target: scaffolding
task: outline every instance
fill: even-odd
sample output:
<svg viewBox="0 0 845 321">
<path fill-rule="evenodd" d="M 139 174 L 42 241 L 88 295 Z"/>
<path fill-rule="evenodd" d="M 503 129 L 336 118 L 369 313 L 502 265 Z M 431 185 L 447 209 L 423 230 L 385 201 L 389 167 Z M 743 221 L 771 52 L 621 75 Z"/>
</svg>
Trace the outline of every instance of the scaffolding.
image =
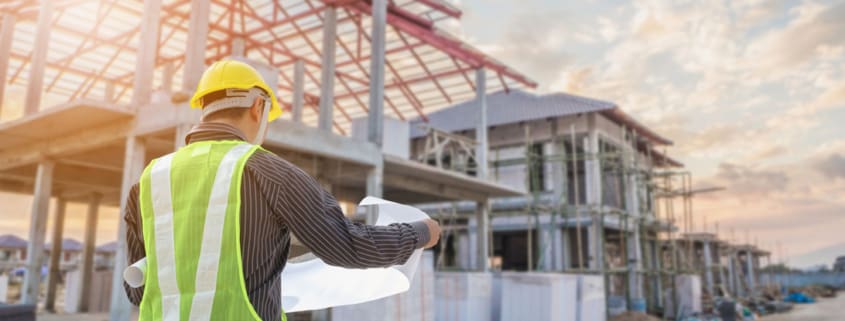
<svg viewBox="0 0 845 321">
<path fill-rule="evenodd" d="M 623 146 L 616 146 L 600 143 L 591 145 L 589 134 L 576 134 L 574 126 L 570 126 L 568 135 L 558 132 L 556 122 L 551 122 L 551 140 L 541 141 L 549 147 L 544 151 L 532 137 L 530 126 L 524 126 L 524 154 L 520 157 L 501 159 L 497 150 L 492 164 L 494 176 L 498 178 L 502 167 L 524 165 L 525 189 L 529 195 L 523 210 L 515 213 L 495 212 L 494 216 L 511 215 L 525 215 L 526 247 L 529 271 L 552 271 L 593 274 L 598 274 L 604 277 L 609 309 L 619 308 L 619 301 L 629 307 L 640 305 L 645 298 L 659 298 L 648 307 L 652 312 L 662 307 L 660 276 L 676 274 L 677 263 L 663 270 L 655 252 L 659 249 L 659 240 L 672 238 L 673 211 L 666 224 L 656 218 L 652 206 L 658 198 L 656 179 L 665 179 L 665 172 L 656 172 L 649 145 L 638 140 L 635 132 L 622 128 Z M 563 228 L 563 242 L 558 242 L 555 237 L 535 237 L 543 232 L 547 235 L 556 235 L 554 230 Z M 551 184 L 540 178 L 544 172 L 552 172 Z M 559 264 L 557 256 L 550 260 L 544 257 L 550 253 L 554 256 L 568 254 Z M 690 217 L 691 204 L 686 200 L 685 216 Z M 581 194 L 592 193 L 591 202 Z M 598 165 L 598 177 L 590 173 Z M 544 216 L 549 216 L 547 225 L 541 223 Z M 595 182 L 588 183 L 588 179 L 600 180 L 597 188 Z M 692 193 L 677 193 L 682 196 L 690 197 Z M 567 251 L 560 251 L 559 245 L 566 246 Z M 590 192 L 584 185 L 589 185 L 594 189 Z M 573 238 L 569 237 L 573 231 L 575 235 L 573 248 Z M 644 149 L 646 155 L 637 155 Z M 639 259 L 635 251 L 640 251 Z"/>
</svg>

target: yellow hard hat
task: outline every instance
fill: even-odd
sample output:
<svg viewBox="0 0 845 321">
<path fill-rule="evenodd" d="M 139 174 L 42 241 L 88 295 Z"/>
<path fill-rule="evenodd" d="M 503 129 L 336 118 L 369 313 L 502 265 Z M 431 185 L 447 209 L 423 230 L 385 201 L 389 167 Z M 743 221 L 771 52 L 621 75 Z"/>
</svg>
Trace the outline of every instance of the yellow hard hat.
<svg viewBox="0 0 845 321">
<path fill-rule="evenodd" d="M 202 97 L 211 93 L 228 89 L 239 89 L 248 90 L 255 87 L 260 88 L 268 94 L 272 104 L 269 112 L 267 122 L 273 121 L 281 115 L 282 111 L 273 91 L 266 83 L 258 72 L 251 66 L 246 63 L 235 60 L 222 60 L 214 63 L 205 71 L 190 102 L 191 108 L 199 109 L 203 109 Z"/>
</svg>

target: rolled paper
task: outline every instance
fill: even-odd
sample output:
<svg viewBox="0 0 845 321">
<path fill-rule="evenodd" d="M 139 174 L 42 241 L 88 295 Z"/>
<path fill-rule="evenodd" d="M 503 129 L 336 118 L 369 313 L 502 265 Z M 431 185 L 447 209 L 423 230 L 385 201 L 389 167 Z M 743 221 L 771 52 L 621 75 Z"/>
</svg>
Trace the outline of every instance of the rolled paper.
<svg viewBox="0 0 845 321">
<path fill-rule="evenodd" d="M 285 313 L 314 310 L 367 302 L 394 295 L 408 291 L 420 261 L 423 251 L 419 249 L 414 251 L 405 264 L 382 268 L 355 269 L 332 266 L 317 258 L 289 261 L 281 275 L 281 284 L 282 303 Z M 378 210 L 378 218 L 375 225 L 384 226 L 391 224 L 418 221 L 429 217 L 425 213 L 413 207 L 373 197 L 367 197 L 358 204 L 362 206 L 376 206 Z"/>
<path fill-rule="evenodd" d="M 144 285 L 145 281 L 145 274 L 147 267 L 146 258 L 142 258 L 142 259 L 134 263 L 126 268 L 123 273 L 123 277 L 126 282 L 130 287 L 134 288 L 138 288 Z"/>
</svg>

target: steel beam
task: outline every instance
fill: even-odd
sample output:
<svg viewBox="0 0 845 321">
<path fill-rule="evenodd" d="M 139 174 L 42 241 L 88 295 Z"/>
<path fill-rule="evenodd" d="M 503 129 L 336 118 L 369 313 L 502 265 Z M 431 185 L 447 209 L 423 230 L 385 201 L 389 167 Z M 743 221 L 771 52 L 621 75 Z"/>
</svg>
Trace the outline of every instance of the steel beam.
<svg viewBox="0 0 845 321">
<path fill-rule="evenodd" d="M 293 90 L 292 109 L 292 117 L 293 121 L 298 123 L 302 121 L 302 116 L 304 105 L 304 63 L 301 59 L 297 59 L 294 65 Z"/>
<path fill-rule="evenodd" d="M 127 298 L 123 287 L 124 281 L 122 276 L 122 272 L 127 266 L 126 224 L 122 214 L 118 222 L 117 248 L 114 263 L 114 272 L 112 280 L 110 312 L 110 321 L 128 321 L 130 316 L 130 303 Z M 120 206 L 121 214 L 125 210 L 130 189 L 138 180 L 144 168 L 145 156 L 145 146 L 142 140 L 131 134 L 126 138 L 124 164 L 124 169 L 121 187 Z"/>
<path fill-rule="evenodd" d="M 52 1 L 41 1 L 33 50 L 30 59 L 31 63 L 24 105 L 24 115 L 30 115 L 35 113 L 39 110 L 43 88 L 43 82 L 46 66 L 53 7 Z"/>
<path fill-rule="evenodd" d="M 322 49 L 321 53 L 322 57 L 321 74 L 318 127 L 324 131 L 331 132 L 332 128 L 334 101 L 335 56 L 336 38 L 336 18 L 337 12 L 335 7 L 327 7 L 324 11 L 325 16 L 323 24 L 323 30 Z"/>
<path fill-rule="evenodd" d="M 182 89 L 187 92 L 194 92 L 205 68 L 205 61 L 206 43 L 208 35 L 210 10 L 210 1 L 204 0 L 192 0 L 191 2 L 187 44 L 186 45 Z"/>
<path fill-rule="evenodd" d="M 55 306 L 56 293 L 58 281 L 61 277 L 60 260 L 62 256 L 63 246 L 62 242 L 63 238 L 64 223 L 66 214 L 66 200 L 60 197 L 57 201 L 57 206 L 54 215 L 54 221 L 52 239 L 52 247 L 50 250 L 50 256 L 48 282 L 45 306 L 45 310 L 56 313 Z"/>
<path fill-rule="evenodd" d="M 91 292 L 91 283 L 94 266 L 94 260 L 98 214 L 100 203 L 102 199 L 102 195 L 98 193 L 92 193 L 90 196 L 85 222 L 85 229 L 84 244 L 81 267 L 82 275 L 81 285 L 77 310 L 81 312 L 87 312 L 91 309 L 89 300 Z"/>
<path fill-rule="evenodd" d="M 42 266 L 41 262 L 45 239 L 47 218 L 49 207 L 50 198 L 52 193 L 52 182 L 55 163 L 49 160 L 43 160 L 38 164 L 31 214 L 31 219 L 29 237 L 29 242 L 27 246 L 27 269 L 21 296 L 23 304 L 37 304 L 40 289 L 40 285 Z"/>
<path fill-rule="evenodd" d="M 369 99 L 368 130 L 368 140 L 376 145 L 381 149 L 383 142 L 384 92 L 385 83 L 384 79 L 385 71 L 385 46 L 387 15 L 387 0 L 373 0 L 371 6 L 372 14 L 371 48 Z"/>
<path fill-rule="evenodd" d="M 2 115 L 2 106 L 4 106 L 5 87 L 7 82 L 7 78 L 11 47 L 14 33 L 15 19 L 14 14 L 4 13 L 0 18 L 3 22 L 0 22 L 0 115 Z"/>
</svg>

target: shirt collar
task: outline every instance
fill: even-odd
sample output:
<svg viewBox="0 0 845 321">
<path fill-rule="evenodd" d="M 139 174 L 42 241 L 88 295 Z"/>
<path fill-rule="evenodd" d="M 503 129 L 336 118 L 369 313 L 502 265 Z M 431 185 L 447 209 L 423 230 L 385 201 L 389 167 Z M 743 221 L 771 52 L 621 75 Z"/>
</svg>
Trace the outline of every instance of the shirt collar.
<svg viewBox="0 0 845 321">
<path fill-rule="evenodd" d="M 195 142 L 215 140 L 237 140 L 246 141 L 246 137 L 241 130 L 229 124 L 216 122 L 203 122 L 193 127 L 190 132 L 186 135 L 185 139 L 186 145 Z"/>
</svg>

